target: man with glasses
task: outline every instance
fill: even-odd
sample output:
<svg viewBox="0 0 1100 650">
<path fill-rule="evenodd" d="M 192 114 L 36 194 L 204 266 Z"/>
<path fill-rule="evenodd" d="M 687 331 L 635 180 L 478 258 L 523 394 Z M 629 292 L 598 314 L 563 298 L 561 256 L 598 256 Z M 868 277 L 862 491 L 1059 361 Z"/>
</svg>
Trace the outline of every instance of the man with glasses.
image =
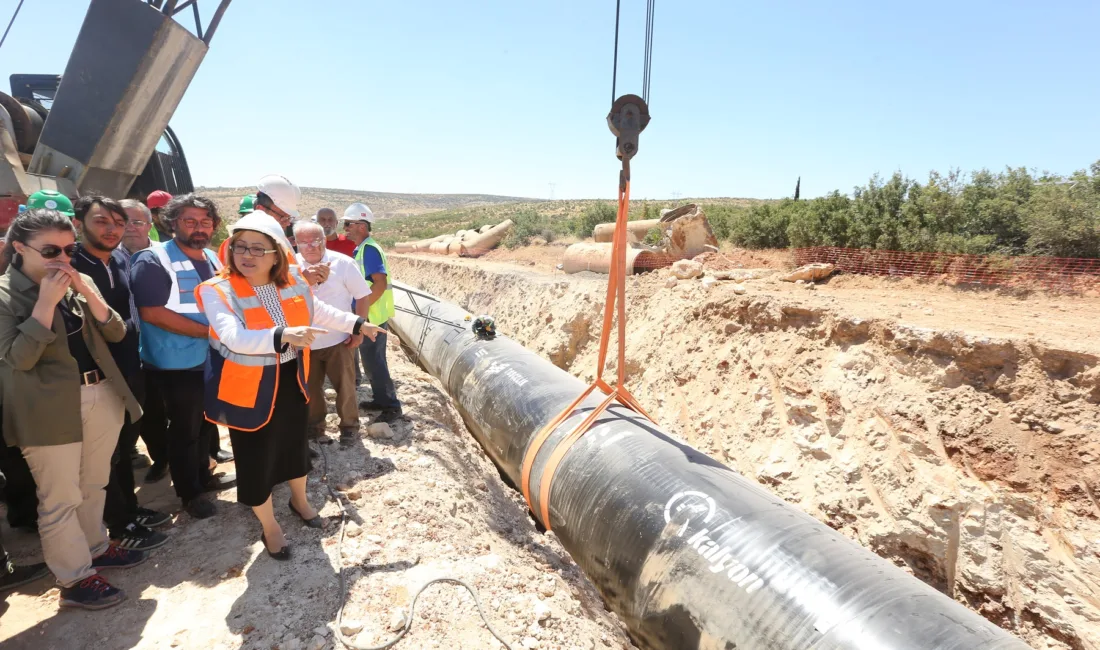
<svg viewBox="0 0 1100 650">
<path fill-rule="evenodd" d="M 308 423 L 310 438 L 323 437 L 327 410 L 324 393 L 325 377 L 330 380 L 335 391 L 341 445 L 353 444 L 359 432 L 359 418 L 354 368 L 354 351 L 364 338 L 360 335 L 350 335 L 338 332 L 331 332 L 316 337 L 310 347 L 309 392 L 310 397 Z M 326 238 L 322 225 L 300 220 L 294 226 L 294 234 L 299 247 L 297 261 L 300 268 L 304 269 L 318 265 L 328 265 L 330 272 L 327 280 L 313 288 L 315 298 L 341 311 L 353 313 L 353 301 L 365 299 L 370 293 L 370 288 L 351 257 L 326 250 Z"/>
<path fill-rule="evenodd" d="M 258 182 L 256 197 L 254 201 L 254 209 L 265 213 L 276 219 L 283 228 L 285 235 L 294 247 L 293 230 L 293 223 L 301 218 L 298 209 L 298 204 L 301 198 L 301 190 L 284 176 L 272 174 L 264 177 Z"/>
<path fill-rule="evenodd" d="M 164 219 L 174 234 L 173 240 L 137 253 L 131 261 L 130 276 L 131 286 L 140 318 L 140 353 L 146 370 L 160 386 L 169 423 L 168 432 L 169 468 L 176 492 L 191 515 L 199 519 L 216 515 L 216 507 L 203 493 L 228 488 L 235 484 L 234 475 L 212 475 L 209 460 L 210 436 L 218 436 L 217 428 L 205 420 L 203 368 L 208 350 L 208 321 L 195 300 L 194 289 L 210 278 L 222 267 L 213 251 L 206 249 L 220 221 L 214 201 L 194 194 L 173 197 L 164 210 Z"/>
<path fill-rule="evenodd" d="M 153 226 L 151 212 L 146 205 L 135 199 L 126 199 L 120 202 L 128 217 L 120 246 L 115 249 L 116 256 L 128 263 L 134 254 L 151 246 L 153 242 L 150 235 Z"/>
<path fill-rule="evenodd" d="M 167 426 L 162 397 L 158 386 L 147 373 L 142 370 L 140 384 L 134 394 L 143 404 L 143 416 L 139 422 L 140 436 L 145 443 L 150 455 L 152 463 L 144 478 L 144 483 L 149 484 L 162 480 L 168 473 L 168 455 L 166 434 Z M 155 244 L 150 235 L 153 225 L 150 209 L 145 204 L 133 199 L 127 199 L 120 202 L 128 217 L 122 239 L 122 245 L 115 248 L 113 255 L 123 263 L 128 277 L 130 264 L 133 255 Z M 138 311 L 131 292 L 130 305 L 136 329 L 141 330 L 137 315 Z"/>
</svg>

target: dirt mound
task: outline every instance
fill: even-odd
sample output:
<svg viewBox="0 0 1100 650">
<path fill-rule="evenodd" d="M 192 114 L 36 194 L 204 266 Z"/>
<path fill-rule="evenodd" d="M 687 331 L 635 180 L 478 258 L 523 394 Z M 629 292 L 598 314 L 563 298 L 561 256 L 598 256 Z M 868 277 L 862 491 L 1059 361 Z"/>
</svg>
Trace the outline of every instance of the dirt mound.
<svg viewBox="0 0 1100 650">
<path fill-rule="evenodd" d="M 764 291 L 765 280 L 747 282 L 751 292 L 738 296 L 724 282 L 707 291 L 698 280 L 666 286 L 664 274 L 647 274 L 627 279 L 631 322 L 627 353 L 631 390 L 666 429 L 733 468 L 1042 649 L 1100 648 L 1100 489 L 1095 467 L 1100 454 L 1100 355 L 1050 344 L 1032 332 L 1006 338 L 958 332 L 942 312 L 935 317 L 938 327 L 899 322 L 880 310 L 858 315 L 843 306 L 843 293 L 808 292 L 802 287 Z M 493 314 L 500 330 L 586 380 L 592 380 L 605 290 L 603 279 L 543 275 L 489 266 L 405 259 L 391 259 L 397 277 L 479 313 Z"/>
</svg>

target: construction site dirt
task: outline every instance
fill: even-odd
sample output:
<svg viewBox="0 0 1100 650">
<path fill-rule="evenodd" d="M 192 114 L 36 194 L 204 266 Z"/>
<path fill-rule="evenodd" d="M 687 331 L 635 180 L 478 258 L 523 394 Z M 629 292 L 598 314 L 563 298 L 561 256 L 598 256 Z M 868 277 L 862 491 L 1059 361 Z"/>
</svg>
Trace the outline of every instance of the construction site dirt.
<svg viewBox="0 0 1100 650">
<path fill-rule="evenodd" d="M 58 611 L 58 589 L 44 580 L 19 589 L 1 603 L 0 646 L 6 650 L 163 649 L 323 650 L 342 647 L 332 634 L 339 605 L 338 554 L 339 509 L 322 482 L 325 458 L 329 465 L 327 480 L 342 496 L 351 513 L 343 546 L 349 595 L 342 626 L 344 635 L 366 648 L 388 642 L 405 623 L 410 595 L 431 579 L 451 575 L 475 587 L 490 623 L 517 648 L 633 648 L 623 629 L 553 535 L 538 534 L 520 495 L 504 484 L 465 427 L 437 381 L 403 358 L 394 336 L 389 363 L 408 418 L 388 430 L 380 426 L 351 449 L 328 443 L 308 479 L 308 491 L 323 516 L 332 518 L 323 532 L 300 526 L 285 505 L 290 495 L 283 485 L 272 496 L 294 556 L 290 562 L 275 562 L 264 553 L 259 529 L 249 508 L 235 503 L 235 490 L 218 493 L 218 515 L 199 521 L 181 512 L 166 530 L 172 539 L 140 567 L 112 573 L 111 580 L 129 594 L 129 601 L 107 612 Z M 437 583 L 418 599 L 411 630 L 397 648 L 501 648 L 480 620 L 472 598 L 458 587 Z M 18 564 L 41 558 L 37 535 L 4 527 L 4 542 Z M 140 502 L 172 513 L 181 509 L 168 481 L 139 488 Z M 339 436 L 331 389 L 328 434 L 333 442 Z M 223 429 L 223 447 L 228 448 L 228 436 Z"/>
<path fill-rule="evenodd" d="M 954 287 L 945 282 L 842 276 L 815 285 L 780 282 L 774 270 L 783 265 L 781 254 L 747 254 L 764 269 L 742 283 L 668 279 L 668 270 L 628 278 L 629 328 L 627 355 L 630 389 L 662 427 L 1023 638 L 1035 648 L 1100 649 L 1100 434 L 1100 339 L 1091 334 L 1100 315 L 1100 300 L 1093 295 L 1066 296 L 1012 289 Z M 501 333 L 513 338 L 587 382 L 593 379 L 607 277 L 584 273 L 566 276 L 555 268 L 563 247 L 544 246 L 493 253 L 479 261 L 395 255 L 390 262 L 401 279 L 474 312 L 493 315 Z M 724 250 L 717 261 L 736 268 L 745 260 Z"/>
<path fill-rule="evenodd" d="M 629 328 L 627 355 L 631 390 L 662 427 L 1016 634 L 1037 649 L 1100 649 L 1100 483 L 1095 467 L 1100 454 L 1100 339 L 1090 334 L 1100 318 L 1100 297 L 957 287 L 937 282 L 842 276 L 814 285 L 780 282 L 774 273 L 788 262 L 785 253 L 723 251 L 707 264 L 713 268 L 761 267 L 756 279 L 706 285 L 698 279 L 670 283 L 665 269 L 628 278 Z M 404 622 L 409 595 L 426 581 L 445 574 L 463 579 L 477 588 L 490 622 L 520 648 L 632 648 L 624 630 L 552 535 L 538 533 L 519 495 L 502 482 L 437 382 L 400 354 L 394 339 L 389 359 L 409 419 L 349 449 L 327 444 L 328 477 L 317 459 L 309 490 L 324 516 L 339 515 L 321 480 L 337 487 L 353 513 L 344 548 L 349 588 L 344 631 L 364 645 L 381 644 Z M 39 582 L 8 596 L 0 633 L 3 648 L 70 649 L 76 636 L 98 648 L 233 648 L 293 650 L 339 648 L 331 632 L 339 604 L 336 520 L 322 533 L 295 526 L 278 489 L 275 506 L 296 555 L 289 565 L 267 559 L 251 516 L 230 491 L 219 494 L 219 515 L 201 522 L 180 513 L 168 531 L 173 539 L 141 567 L 111 575 L 130 595 L 129 602 L 107 614 L 57 611 L 57 588 Z M 494 251 L 480 260 L 390 255 L 395 278 L 494 318 L 501 331 L 588 382 L 593 376 L 607 276 L 558 272 L 564 246 L 553 245 Z M 498 648 L 465 592 L 437 584 L 420 599 L 409 635 L 398 648 Z M 40 557 L 37 536 L 4 528 L 17 562 Z M 142 503 L 175 512 L 179 504 L 166 482 L 139 490 Z"/>
</svg>

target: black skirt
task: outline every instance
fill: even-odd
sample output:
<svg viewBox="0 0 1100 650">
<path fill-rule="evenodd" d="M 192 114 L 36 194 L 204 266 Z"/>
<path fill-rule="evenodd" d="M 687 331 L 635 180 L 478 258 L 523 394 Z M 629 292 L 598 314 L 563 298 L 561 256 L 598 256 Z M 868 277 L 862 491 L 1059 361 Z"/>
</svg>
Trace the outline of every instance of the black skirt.
<svg viewBox="0 0 1100 650">
<path fill-rule="evenodd" d="M 297 359 L 280 364 L 279 380 L 274 409 L 269 422 L 259 430 L 248 432 L 230 429 L 230 437 L 236 464 L 238 502 L 250 506 L 259 506 L 267 501 L 275 485 L 289 480 L 306 476 L 312 468 L 307 439 L 308 406 L 297 380 Z"/>
</svg>

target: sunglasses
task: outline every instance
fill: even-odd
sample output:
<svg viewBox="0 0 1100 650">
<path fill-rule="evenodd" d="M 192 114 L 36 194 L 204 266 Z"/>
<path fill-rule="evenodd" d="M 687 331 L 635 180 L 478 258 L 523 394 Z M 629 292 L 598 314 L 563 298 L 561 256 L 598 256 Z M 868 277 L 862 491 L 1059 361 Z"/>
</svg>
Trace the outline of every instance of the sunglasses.
<svg viewBox="0 0 1100 650">
<path fill-rule="evenodd" d="M 36 251 L 45 259 L 57 259 L 63 252 L 67 257 L 72 258 L 75 253 L 76 248 L 76 244 L 69 244 L 64 247 L 60 247 L 53 245 L 46 244 L 41 248 L 36 248 L 26 243 L 26 247 Z"/>
</svg>

